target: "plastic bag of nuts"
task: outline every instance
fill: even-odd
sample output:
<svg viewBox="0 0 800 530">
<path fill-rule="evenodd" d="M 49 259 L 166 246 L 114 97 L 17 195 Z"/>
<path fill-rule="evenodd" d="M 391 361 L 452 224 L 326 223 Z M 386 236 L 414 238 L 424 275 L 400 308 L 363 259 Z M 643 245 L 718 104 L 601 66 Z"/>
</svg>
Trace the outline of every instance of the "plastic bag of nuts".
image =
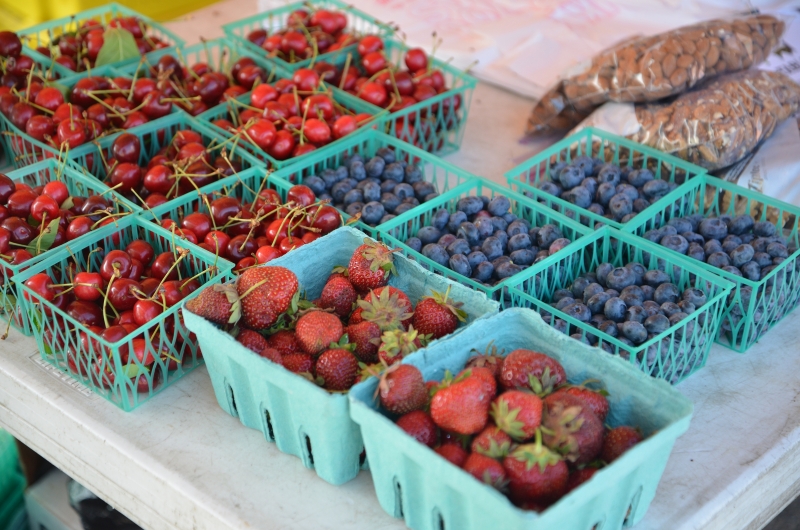
<svg viewBox="0 0 800 530">
<path fill-rule="evenodd" d="M 598 106 L 608 101 L 625 102 L 650 102 L 681 93 L 712 76 L 740 71 L 764 61 L 778 43 L 785 27 L 782 21 L 773 16 L 756 14 L 731 20 L 714 20 L 677 29 L 657 35 L 629 40 L 597 55 L 584 71 L 566 78 L 542 97 L 534 107 L 529 117 L 526 134 L 534 135 L 570 130 Z"/>
</svg>

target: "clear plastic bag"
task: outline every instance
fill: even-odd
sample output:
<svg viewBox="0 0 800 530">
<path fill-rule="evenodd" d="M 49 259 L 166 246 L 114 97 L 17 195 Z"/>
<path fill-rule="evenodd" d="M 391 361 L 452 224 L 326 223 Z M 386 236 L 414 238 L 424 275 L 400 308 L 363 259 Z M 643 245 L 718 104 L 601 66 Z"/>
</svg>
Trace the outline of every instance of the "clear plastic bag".
<svg viewBox="0 0 800 530">
<path fill-rule="evenodd" d="M 570 130 L 598 106 L 608 101 L 623 102 L 650 102 L 678 94 L 713 76 L 745 70 L 764 61 L 778 43 L 785 28 L 783 21 L 773 16 L 756 14 L 729 20 L 714 20 L 681 28 L 653 36 L 629 40 L 595 56 L 588 67 L 580 73 L 565 78 L 538 101 L 529 117 L 526 134 L 534 135 Z"/>
</svg>

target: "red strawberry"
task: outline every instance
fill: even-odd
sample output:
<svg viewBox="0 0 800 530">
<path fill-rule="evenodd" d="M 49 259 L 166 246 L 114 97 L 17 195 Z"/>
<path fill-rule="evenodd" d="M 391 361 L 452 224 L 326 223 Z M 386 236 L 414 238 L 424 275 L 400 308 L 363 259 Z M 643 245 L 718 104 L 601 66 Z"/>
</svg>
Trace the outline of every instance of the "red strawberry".
<svg viewBox="0 0 800 530">
<path fill-rule="evenodd" d="M 355 382 L 358 369 L 358 360 L 349 350 L 337 348 L 327 350 L 318 357 L 315 367 L 316 376 L 320 385 L 329 390 L 336 391 L 345 391 L 350 389 Z"/>
<path fill-rule="evenodd" d="M 294 353 L 302 353 L 302 350 L 295 336 L 294 332 L 287 330 L 280 330 L 268 337 L 269 346 L 275 349 L 283 356 Z"/>
<path fill-rule="evenodd" d="M 468 452 L 459 445 L 461 444 L 447 443 L 436 448 L 435 452 L 458 467 L 462 467 L 468 456 Z"/>
<path fill-rule="evenodd" d="M 355 290 L 349 280 L 342 276 L 330 278 L 324 287 L 318 305 L 323 308 L 327 308 L 334 309 L 335 313 L 343 318 L 349 316 L 358 297 Z"/>
<path fill-rule="evenodd" d="M 457 328 L 460 322 L 466 322 L 467 313 L 461 309 L 462 303 L 455 303 L 449 300 L 450 285 L 444 294 L 435 291 L 429 296 L 424 298 L 417 304 L 412 321 L 413 326 L 422 334 L 431 335 L 431 339 L 437 339 L 453 333 Z"/>
<path fill-rule="evenodd" d="M 469 375 L 477 377 L 483 381 L 486 393 L 490 395 L 493 400 L 497 393 L 497 383 L 490 369 L 482 367 L 477 367 L 475 368 L 466 368 L 459 373 L 456 378 Z"/>
<path fill-rule="evenodd" d="M 507 482 L 506 477 L 506 473 L 502 465 L 496 460 L 482 454 L 476 453 L 471 453 L 463 464 L 463 469 L 472 475 L 477 479 L 499 490 L 504 489 Z"/>
<path fill-rule="evenodd" d="M 513 442 L 510 436 L 496 426 L 490 425 L 474 438 L 471 445 L 472 452 L 482 454 L 494 458 L 503 458 L 508 455 L 511 449 Z"/>
<path fill-rule="evenodd" d="M 382 374 L 379 386 L 380 404 L 390 413 L 401 415 L 416 410 L 424 408 L 427 403 L 428 398 L 422 373 L 415 366 L 404 364 L 398 364 L 389 368 Z"/>
<path fill-rule="evenodd" d="M 269 266 L 245 269 L 239 278 L 237 284 L 237 289 L 240 299 L 242 315 L 244 325 L 252 329 L 263 329 L 272 326 L 282 314 L 290 309 L 298 288 L 298 280 L 293 272 L 283 267 Z"/>
<path fill-rule="evenodd" d="M 407 329 L 410 324 L 413 313 L 413 306 L 407 295 L 401 291 L 392 287 L 388 287 L 367 293 L 364 299 L 357 302 L 357 307 L 349 323 L 354 324 L 353 318 L 373 322 L 379 326 L 382 331 L 398 329 Z"/>
<path fill-rule="evenodd" d="M 516 349 L 504 358 L 501 368 L 500 381 L 502 386 L 506 389 L 530 389 L 534 386 L 533 390 L 538 394 L 549 393 L 553 389 L 567 382 L 566 374 L 562 366 L 554 359 L 542 353 L 524 349 Z"/>
<path fill-rule="evenodd" d="M 412 327 L 408 331 L 398 330 L 387 331 L 381 335 L 381 341 L 378 352 L 379 359 L 387 365 L 391 365 L 401 360 L 407 355 L 424 346 L 416 331 Z"/>
<path fill-rule="evenodd" d="M 592 468 L 588 467 L 581 469 L 577 469 L 570 473 L 568 480 L 567 487 L 567 493 L 573 490 L 590 479 L 598 470 L 597 468 Z"/>
<path fill-rule="evenodd" d="M 355 346 L 354 353 L 360 362 L 369 363 L 376 362 L 380 342 L 381 332 L 377 324 L 370 322 L 361 322 L 359 323 L 350 325 L 344 328 L 344 332 L 348 337 L 350 342 Z"/>
<path fill-rule="evenodd" d="M 288 370 L 295 373 L 307 373 L 312 374 L 314 366 L 314 361 L 311 355 L 304 353 L 291 353 L 282 357 L 283 366 Z"/>
<path fill-rule="evenodd" d="M 295 329 L 295 335 L 303 351 L 312 355 L 316 355 L 327 349 L 331 343 L 337 343 L 341 338 L 343 334 L 343 327 L 341 321 L 334 314 L 323 311 L 311 311 L 304 314 L 298 319 Z"/>
<path fill-rule="evenodd" d="M 496 425 L 514 439 L 518 441 L 525 441 L 530 439 L 534 436 L 542 421 L 543 402 L 536 394 L 515 390 L 509 390 L 495 398 L 492 404 L 491 413 Z"/>
<path fill-rule="evenodd" d="M 363 316 L 363 309 L 360 307 L 356 307 L 353 312 L 352 312 L 348 321 L 348 325 L 353 325 L 358 324 L 364 321 Z"/>
<path fill-rule="evenodd" d="M 605 436 L 600 457 L 607 463 L 611 463 L 632 447 L 643 440 L 643 436 L 637 429 L 627 426 L 620 426 L 610 430 Z"/>
<path fill-rule="evenodd" d="M 499 379 L 503 358 L 498 352 L 497 347 L 490 343 L 485 352 L 474 356 L 469 359 L 466 364 L 466 368 L 477 367 L 483 367 L 491 370 L 495 378 Z M 474 350 L 477 354 L 477 350 Z"/>
<path fill-rule="evenodd" d="M 259 354 L 260 356 L 265 358 L 279 365 L 283 365 L 282 357 L 279 352 L 275 349 L 270 347 L 265 347 Z"/>
<path fill-rule="evenodd" d="M 437 443 L 438 434 L 436 425 L 429 414 L 420 410 L 416 410 L 402 416 L 396 422 L 399 427 L 422 444 L 432 447 Z"/>
<path fill-rule="evenodd" d="M 236 322 L 240 316 L 239 309 L 239 298 L 234 284 L 216 284 L 214 285 L 205 287 L 198 296 L 186 302 L 186 309 L 206 319 L 219 325 L 223 325 Z"/>
<path fill-rule="evenodd" d="M 393 254 L 396 250 L 390 250 L 386 246 L 369 239 L 365 237 L 364 244 L 355 249 L 348 266 L 348 277 L 353 286 L 359 291 L 364 292 L 387 285 L 390 275 L 396 272 L 393 262 Z"/>
<path fill-rule="evenodd" d="M 551 394 L 544 399 L 545 409 L 542 425 L 547 428 L 544 437 L 544 441 L 547 446 L 577 465 L 588 463 L 598 457 L 603 446 L 603 424 L 585 403 L 580 398 L 567 394 Z"/>
<path fill-rule="evenodd" d="M 519 446 L 508 456 L 502 461 L 509 481 L 510 498 L 515 504 L 520 505 L 528 503 L 535 505 L 545 506 L 559 499 L 566 491 L 568 476 L 568 469 L 564 460 L 541 444 L 541 435 L 537 433 L 536 442 Z"/>
<path fill-rule="evenodd" d="M 604 422 L 609 411 L 609 403 L 605 396 L 609 394 L 604 391 L 596 391 L 584 386 L 570 386 L 559 387 L 553 394 L 569 394 L 581 399 L 585 404 L 598 418 L 602 422 Z"/>
<path fill-rule="evenodd" d="M 255 331 L 246 328 L 242 328 L 239 332 L 236 338 L 237 341 L 254 352 L 259 353 L 264 349 L 269 347 L 268 341 L 260 334 Z"/>
<path fill-rule="evenodd" d="M 441 428 L 459 434 L 469 435 L 478 433 L 485 427 L 488 420 L 488 411 L 492 396 L 486 392 L 484 382 L 478 377 L 469 376 L 461 380 L 448 381 L 452 376 L 448 373 L 443 384 L 433 397 L 430 405 L 431 415 L 435 423 Z"/>
</svg>

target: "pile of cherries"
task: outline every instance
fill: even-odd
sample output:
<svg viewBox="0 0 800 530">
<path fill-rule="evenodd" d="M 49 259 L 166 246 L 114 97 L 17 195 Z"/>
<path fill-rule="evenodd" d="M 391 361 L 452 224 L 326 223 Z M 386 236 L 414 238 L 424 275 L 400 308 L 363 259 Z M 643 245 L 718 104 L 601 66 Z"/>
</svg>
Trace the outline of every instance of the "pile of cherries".
<svg viewBox="0 0 800 530">
<path fill-rule="evenodd" d="M 311 11 L 304 9 L 299 9 L 292 12 L 287 18 L 286 27 L 270 35 L 266 29 L 260 28 L 250 32 L 247 36 L 248 40 L 266 51 L 269 57 L 276 57 L 290 63 L 294 63 L 343 48 L 356 42 L 356 37 L 351 33 L 347 31 L 347 16 L 341 12 L 322 9 Z"/>
<path fill-rule="evenodd" d="M 251 93 L 249 106 L 232 106 L 230 119 L 221 118 L 211 122 L 217 127 L 240 136 L 243 141 L 250 142 L 275 159 L 284 160 L 303 155 L 355 131 L 358 127 L 371 118 L 370 114 L 357 114 L 336 102 L 331 93 L 320 88 L 320 76 L 314 69 L 298 69 L 291 78 L 256 85 Z"/>
<path fill-rule="evenodd" d="M 0 31 L 0 96 L 14 91 L 23 91 L 31 83 L 40 83 L 50 74 L 40 64 L 35 62 L 30 56 L 23 54 L 21 41 L 15 33 L 8 31 Z"/>
<path fill-rule="evenodd" d="M 137 17 L 129 16 L 112 18 L 105 27 L 100 21 L 93 19 L 84 21 L 76 31 L 62 34 L 55 38 L 50 46 L 42 46 L 37 48 L 38 52 L 53 59 L 57 63 L 70 70 L 80 72 L 91 69 L 94 65 L 98 55 L 104 44 L 104 33 L 107 28 L 119 28 L 130 32 L 135 39 L 140 55 L 158 49 L 164 48 L 170 45 L 158 37 L 148 33 L 148 28 L 145 22 Z"/>
<path fill-rule="evenodd" d="M 340 213 L 325 201 L 319 202 L 311 189 L 303 185 L 295 185 L 289 189 L 286 202 L 282 201 L 278 192 L 270 188 L 261 189 L 253 202 L 244 202 L 232 195 L 232 190 L 223 191 L 216 197 L 208 197 L 208 206 L 187 214 L 177 221 L 167 218 L 160 223 L 163 227 L 215 254 L 236 264 L 235 271 L 265 263 L 331 232 L 342 225 Z"/>
</svg>

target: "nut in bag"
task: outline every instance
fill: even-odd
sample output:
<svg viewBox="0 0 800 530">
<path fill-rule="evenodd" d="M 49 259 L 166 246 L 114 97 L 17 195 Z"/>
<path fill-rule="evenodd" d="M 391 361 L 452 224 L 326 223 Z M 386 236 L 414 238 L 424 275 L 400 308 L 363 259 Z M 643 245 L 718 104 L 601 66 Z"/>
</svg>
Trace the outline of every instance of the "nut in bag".
<svg viewBox="0 0 800 530">
<path fill-rule="evenodd" d="M 623 102 L 650 102 L 678 94 L 713 76 L 740 71 L 763 62 L 778 43 L 785 27 L 783 22 L 774 16 L 757 14 L 731 20 L 714 20 L 681 28 L 653 36 L 628 40 L 594 57 L 588 67 L 580 73 L 566 77 L 538 101 L 529 117 L 526 134 L 538 135 L 556 131 L 565 131 L 575 126 L 598 106 L 608 101 Z"/>
</svg>

